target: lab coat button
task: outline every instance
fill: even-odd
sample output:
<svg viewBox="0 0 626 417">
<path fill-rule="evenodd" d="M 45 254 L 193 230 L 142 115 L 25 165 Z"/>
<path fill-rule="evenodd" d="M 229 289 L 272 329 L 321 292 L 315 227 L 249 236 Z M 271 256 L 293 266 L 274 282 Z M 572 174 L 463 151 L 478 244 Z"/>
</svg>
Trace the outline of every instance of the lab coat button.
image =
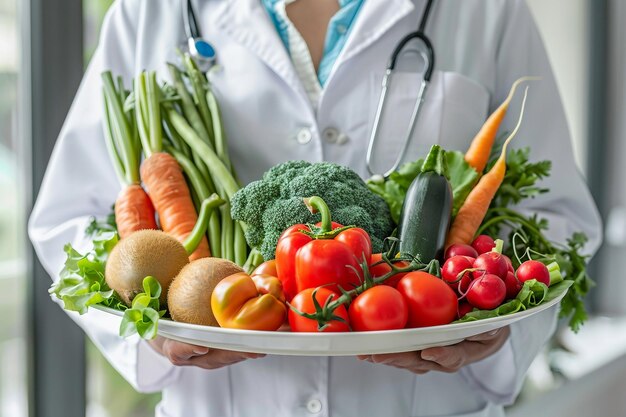
<svg viewBox="0 0 626 417">
<path fill-rule="evenodd" d="M 326 128 L 323 132 L 323 136 L 326 142 L 329 143 L 336 143 L 338 138 L 340 135 L 339 131 L 335 128 L 329 127 L 330 128 Z"/>
<path fill-rule="evenodd" d="M 342 145 L 346 144 L 349 140 L 349 137 L 346 135 L 342 133 L 343 134 L 339 134 L 337 138 L 337 144 Z"/>
<path fill-rule="evenodd" d="M 322 402 L 316 399 L 311 399 L 307 404 L 307 410 L 312 414 L 316 414 L 322 411 Z"/>
<path fill-rule="evenodd" d="M 302 145 L 308 144 L 312 139 L 312 134 L 311 129 L 307 128 L 301 128 L 297 133 L 296 138 L 297 142 Z"/>
</svg>

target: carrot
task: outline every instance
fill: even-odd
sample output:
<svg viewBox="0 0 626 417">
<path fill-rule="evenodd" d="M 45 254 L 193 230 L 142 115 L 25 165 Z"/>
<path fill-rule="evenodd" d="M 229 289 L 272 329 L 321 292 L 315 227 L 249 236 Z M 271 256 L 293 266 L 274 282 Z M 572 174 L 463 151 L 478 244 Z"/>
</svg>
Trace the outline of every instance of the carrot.
<svg viewBox="0 0 626 417">
<path fill-rule="evenodd" d="M 159 216 L 161 229 L 183 243 L 191 233 L 198 219 L 191 195 L 183 174 L 182 169 L 174 157 L 167 153 L 162 151 L 162 131 L 160 109 L 160 91 L 154 72 L 140 74 L 136 80 L 135 95 L 135 110 L 141 141 L 146 157 L 140 168 L 140 173 L 149 195 Z M 207 239 L 205 234 L 196 249 L 190 256 L 190 260 L 211 256 Z"/>
<path fill-rule="evenodd" d="M 489 117 L 471 142 L 470 146 L 465 154 L 465 161 L 481 175 L 489 159 L 490 153 L 500 125 L 504 118 L 508 109 L 517 87 L 524 81 L 535 80 L 540 79 L 537 77 L 526 76 L 518 79 L 514 82 L 506 99 L 501 104 Z"/>
<path fill-rule="evenodd" d="M 174 157 L 164 152 L 154 153 L 141 164 L 141 176 L 157 211 L 162 229 L 181 242 L 185 240 L 193 229 L 197 221 L 197 214 L 187 185 L 180 166 Z M 207 239 L 203 237 L 200 245 L 190 256 L 190 260 L 210 256 Z"/>
<path fill-rule="evenodd" d="M 140 153 L 135 145 L 136 138 L 133 134 L 129 121 L 121 106 L 126 94 L 122 81 L 118 79 L 119 89 L 115 86 L 111 72 L 106 72 L 101 75 L 103 80 L 104 112 L 105 116 L 103 125 L 107 147 L 111 161 L 122 186 L 122 189 L 115 200 L 115 214 L 119 237 L 124 238 L 136 231 L 146 229 L 157 229 L 155 218 L 155 211 L 150 199 L 140 184 L 138 164 L 139 166 Z"/>
<path fill-rule="evenodd" d="M 504 178 L 506 171 L 506 152 L 508 144 L 513 138 L 519 129 L 523 117 L 527 94 L 527 87 L 523 97 L 522 107 L 518 122 L 515 128 L 504 143 L 500 156 L 494 165 L 486 174 L 482 176 L 478 183 L 472 190 L 467 197 L 457 214 L 448 235 L 445 247 L 448 247 L 453 244 L 469 244 L 473 238 L 481 224 L 494 197 Z"/>
<path fill-rule="evenodd" d="M 133 184 L 123 188 L 116 199 L 115 208 L 115 217 L 119 235 L 122 239 L 135 231 L 147 229 L 157 229 L 155 218 L 155 211 L 152 202 L 143 188 L 137 184 Z"/>
</svg>

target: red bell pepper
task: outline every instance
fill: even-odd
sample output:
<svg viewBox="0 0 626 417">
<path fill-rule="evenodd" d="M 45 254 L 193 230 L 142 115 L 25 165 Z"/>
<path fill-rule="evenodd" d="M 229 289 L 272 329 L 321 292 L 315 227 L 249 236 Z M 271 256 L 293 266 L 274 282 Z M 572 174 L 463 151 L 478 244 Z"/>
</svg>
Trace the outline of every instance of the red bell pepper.
<svg viewBox="0 0 626 417">
<path fill-rule="evenodd" d="M 329 208 L 320 197 L 312 197 L 304 200 L 312 212 L 320 211 L 323 220 L 315 228 L 300 223 L 285 230 L 278 241 L 276 252 L 276 265 L 279 278 L 283 284 L 286 299 L 290 300 L 299 292 L 305 289 L 326 285 L 330 289 L 339 293 L 339 287 L 348 290 L 361 283 L 362 278 L 357 271 L 361 270 L 361 263 L 365 260 L 369 261 L 371 254 L 371 242 L 368 234 L 362 229 L 350 226 L 346 227 L 332 222 Z"/>
</svg>

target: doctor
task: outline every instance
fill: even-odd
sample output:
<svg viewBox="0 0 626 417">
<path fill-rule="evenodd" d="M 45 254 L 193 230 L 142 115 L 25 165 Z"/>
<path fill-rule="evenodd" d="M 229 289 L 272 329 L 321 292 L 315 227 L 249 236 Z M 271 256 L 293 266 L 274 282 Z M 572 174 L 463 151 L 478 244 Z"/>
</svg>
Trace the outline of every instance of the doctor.
<svg viewBox="0 0 626 417">
<path fill-rule="evenodd" d="M 243 183 L 259 178 L 271 165 L 287 160 L 330 161 L 349 166 L 367 178 L 366 150 L 388 57 L 400 39 L 416 29 L 426 7 L 426 0 L 300 0 L 296 2 L 269 0 L 194 0 L 193 4 L 202 35 L 216 47 L 220 68 L 210 72 L 210 80 L 221 106 L 233 161 Z M 307 358 L 251 355 L 212 350 L 161 339 L 151 342 L 117 337 L 118 322 L 95 309 L 85 316 L 71 315 L 115 367 L 139 392 L 163 391 L 163 399 L 155 411 L 160 417 L 269 416 L 426 416 L 502 417 L 502 406 L 514 401 L 529 364 L 554 330 L 557 310 L 552 309 L 492 334 L 482 335 L 454 346 L 395 355 L 377 355 L 373 357 Z M 553 160 L 552 176 L 544 184 L 552 190 L 522 207 L 539 213 L 551 222 L 550 238 L 561 240 L 577 229 L 590 235 L 590 253 L 599 245 L 599 218 L 591 198 L 575 166 L 565 117 L 543 45 L 523 0 L 439 0 L 435 2 L 425 29 L 436 51 L 435 71 L 405 160 L 417 159 L 435 142 L 447 149 L 464 150 L 491 110 L 504 99 L 513 80 L 523 75 L 543 76 L 541 84 L 531 85 L 525 120 L 513 146 L 532 146 L 532 158 Z M 62 248 L 67 241 L 84 250 L 90 247 L 83 233 L 91 215 L 106 216 L 119 190 L 105 147 L 101 124 L 100 73 L 106 69 L 125 76 L 127 82 L 142 69 L 155 69 L 167 79 L 165 63 L 176 60 L 175 49 L 186 43 L 181 0 L 118 0 L 111 8 L 104 25 L 101 40 L 54 150 L 30 223 L 30 235 L 40 259 L 55 280 L 64 260 Z M 412 72 L 399 72 L 393 79 L 373 167 L 380 172 L 392 165 L 401 148 L 408 118 L 422 78 Z M 520 106 L 516 101 L 501 129 L 511 131 Z"/>
</svg>

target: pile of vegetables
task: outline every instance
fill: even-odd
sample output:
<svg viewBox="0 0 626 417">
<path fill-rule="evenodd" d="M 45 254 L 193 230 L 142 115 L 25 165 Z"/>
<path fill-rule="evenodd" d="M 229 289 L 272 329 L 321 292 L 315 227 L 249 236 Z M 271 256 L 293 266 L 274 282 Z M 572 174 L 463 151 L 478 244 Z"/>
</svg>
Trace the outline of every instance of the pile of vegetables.
<svg viewBox="0 0 626 417">
<path fill-rule="evenodd" d="M 289 161 L 273 167 L 264 174 L 262 179 L 251 183 L 237 192 L 231 201 L 233 218 L 247 224 L 246 239 L 251 246 L 258 248 L 265 260 L 274 259 L 277 244 L 280 234 L 287 228 L 296 224 L 316 222 L 316 218 L 302 203 L 302 199 L 311 196 L 320 196 L 332 211 L 334 219 L 343 224 L 358 225 L 370 234 L 374 250 L 381 251 L 384 239 L 392 234 L 394 226 L 388 207 L 383 199 L 369 190 L 365 182 L 352 169 L 331 163 L 311 163 L 303 161 Z"/>
<path fill-rule="evenodd" d="M 570 326 L 576 330 L 585 318 L 581 300 L 590 285 L 581 251 L 585 236 L 575 234 L 565 248 L 549 242 L 543 234 L 547 222 L 515 212 L 511 206 L 545 191 L 536 183 L 549 174 L 549 162 L 529 163 L 527 150 L 506 151 L 522 121 L 526 92 L 517 126 L 500 146 L 495 135 L 518 86 L 530 78 L 518 79 L 504 103 L 491 115 L 466 152 L 446 151 L 435 145 L 423 160 L 408 163 L 386 178 L 373 178 L 365 182 L 352 170 L 335 164 L 288 161 L 271 168 L 261 179 L 241 188 L 230 160 L 217 104 L 207 79 L 188 56 L 183 56 L 184 70 L 169 64 L 172 83 L 159 85 L 154 73 L 140 73 L 129 92 L 107 72 L 103 74 L 105 136 L 110 158 L 123 188 L 115 203 L 115 221 L 91 223 L 93 250 L 83 255 L 66 244 L 67 261 L 60 280 L 49 290 L 64 301 L 65 308 L 83 313 L 95 303 L 125 311 L 119 334 L 126 336 L 136 333 L 145 338 L 155 338 L 159 319 L 165 318 L 194 324 L 254 330 L 329 331 L 370 331 L 432 326 L 510 314 L 547 302 L 567 291 L 560 314 L 571 317 Z M 504 228 L 509 232 L 506 247 L 501 235 Z"/>
</svg>

